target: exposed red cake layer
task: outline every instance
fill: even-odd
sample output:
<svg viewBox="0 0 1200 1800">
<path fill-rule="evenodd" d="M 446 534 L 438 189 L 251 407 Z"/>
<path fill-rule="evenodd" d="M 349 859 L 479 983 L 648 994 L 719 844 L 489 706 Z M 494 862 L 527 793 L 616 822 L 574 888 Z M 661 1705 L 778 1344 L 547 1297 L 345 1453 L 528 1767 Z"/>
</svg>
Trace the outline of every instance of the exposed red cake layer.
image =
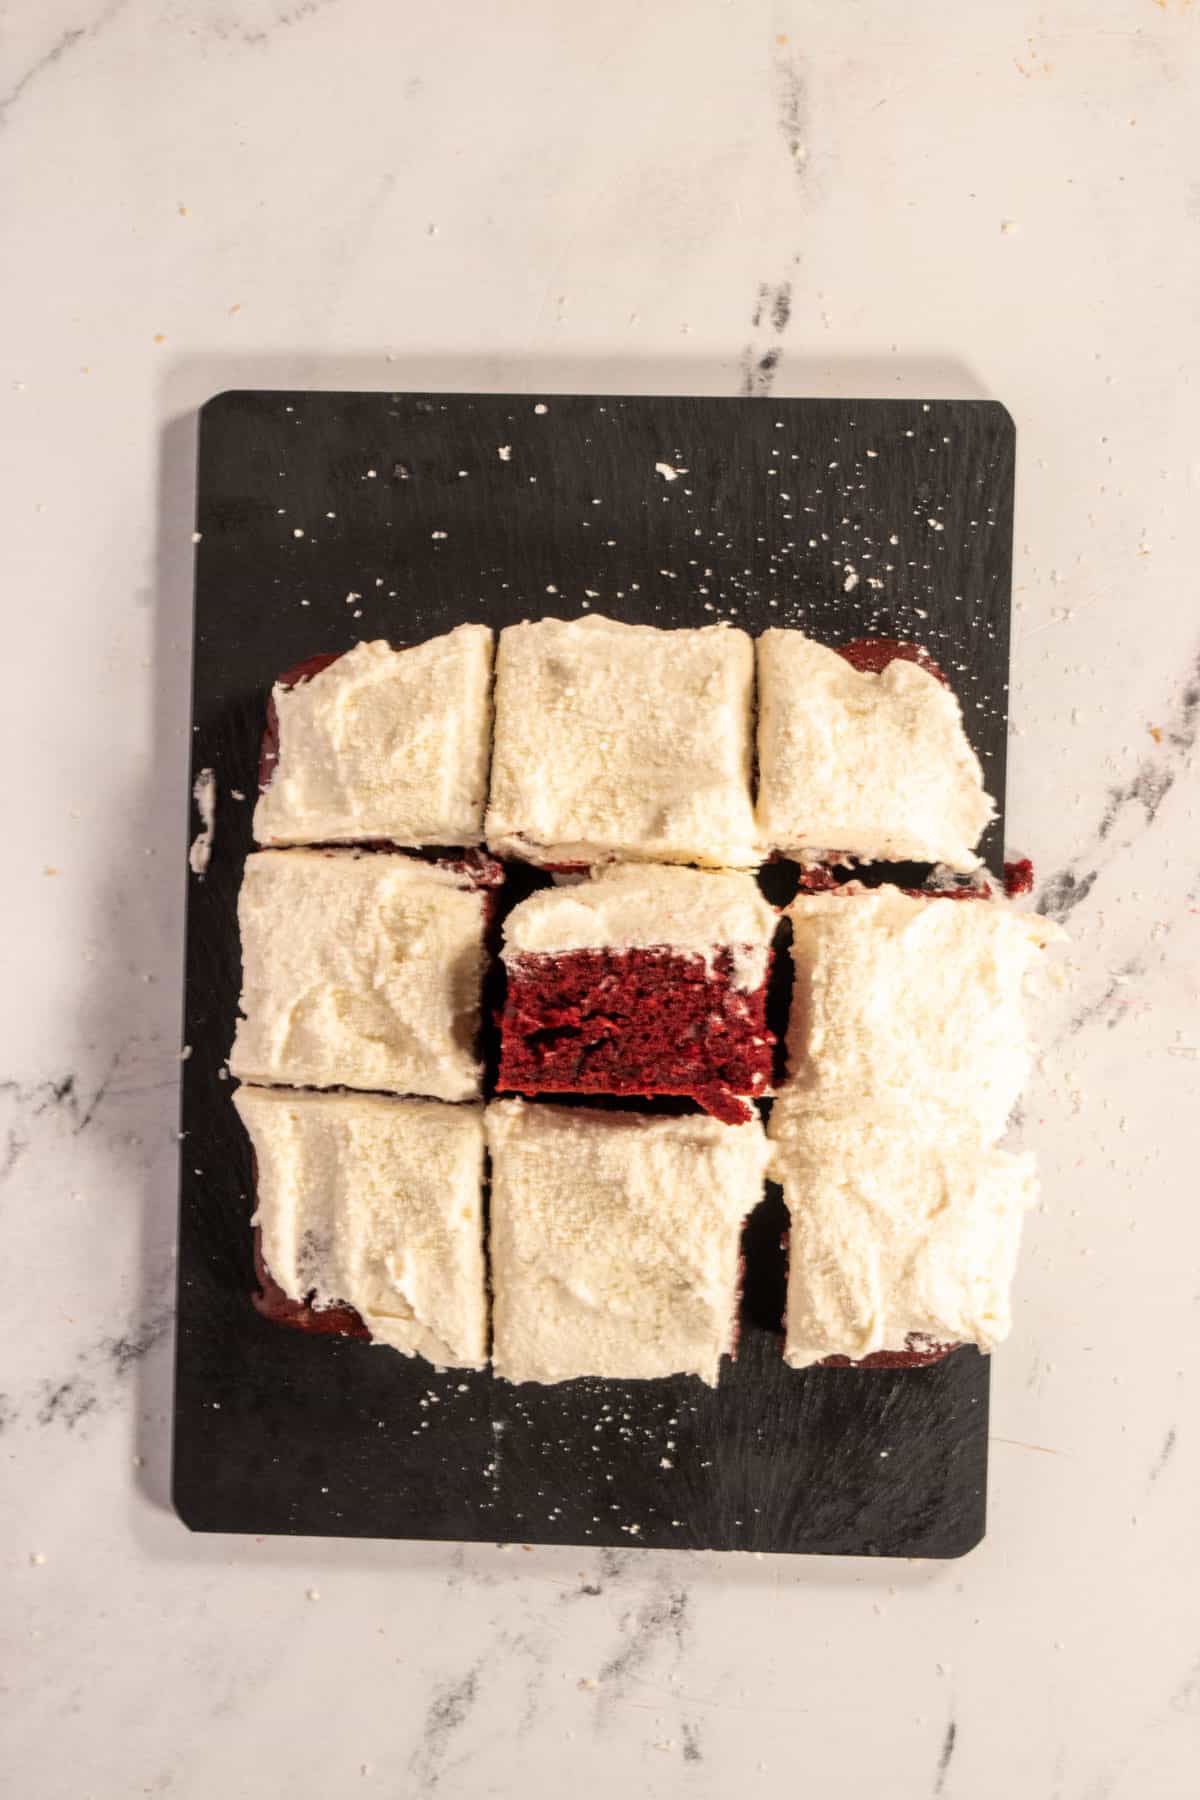
<svg viewBox="0 0 1200 1800">
<path fill-rule="evenodd" d="M 263 1259 L 260 1228 L 254 1227 L 254 1264 L 260 1291 L 252 1296 L 254 1306 L 261 1315 L 274 1323 L 282 1324 L 317 1335 L 335 1335 L 369 1339 L 369 1330 L 356 1310 L 348 1306 L 334 1306 L 318 1309 L 307 1303 L 291 1299 L 278 1284 Z"/>
<path fill-rule="evenodd" d="M 467 877 L 474 888 L 482 890 L 494 890 L 500 888 L 506 879 L 504 865 L 481 849 L 470 848 L 455 856 L 431 856 L 424 858 L 437 866 Z"/>
<path fill-rule="evenodd" d="M 498 1089 L 529 1095 L 552 1093 L 690 1097 L 725 1123 L 743 1123 L 753 1115 L 747 1099 L 763 1094 L 770 1079 L 775 1038 L 766 1025 L 766 983 L 749 993 L 732 986 L 733 957 L 727 948 L 717 952 L 711 973 L 702 957 L 659 948 L 613 951 L 587 949 L 555 955 L 535 954 L 513 958 L 507 965 L 507 996 L 500 1020 L 502 1037 Z"/>
<path fill-rule="evenodd" d="M 832 1356 L 824 1359 L 816 1366 L 867 1369 L 894 1369 L 924 1366 L 940 1362 L 960 1345 L 923 1342 L 910 1335 L 908 1342 L 909 1347 L 902 1351 L 881 1351 L 856 1360 L 843 1356 Z"/>
<path fill-rule="evenodd" d="M 838 647 L 839 654 L 861 672 L 880 673 L 894 660 L 904 660 L 916 663 L 946 686 L 950 685 L 943 671 L 924 648 L 904 641 L 886 638 L 860 638 Z"/>
<path fill-rule="evenodd" d="M 799 876 L 797 886 L 798 894 L 816 894 L 828 892 L 841 892 L 848 901 L 870 891 L 857 886 L 848 892 L 849 884 L 837 880 L 830 865 L 824 864 L 804 865 Z M 902 887 L 900 891 L 908 896 L 921 899 L 988 900 L 994 898 L 990 887 L 964 884 L 949 887 L 927 888 Z"/>
<path fill-rule="evenodd" d="M 901 892 L 908 896 L 924 900 L 945 899 L 957 901 L 991 901 L 994 897 L 990 887 L 976 887 L 968 885 L 940 888 L 901 888 Z"/>
<path fill-rule="evenodd" d="M 843 884 L 838 881 L 827 864 L 807 864 L 802 866 L 798 880 L 798 891 L 802 893 L 816 893 L 837 891 Z"/>
</svg>

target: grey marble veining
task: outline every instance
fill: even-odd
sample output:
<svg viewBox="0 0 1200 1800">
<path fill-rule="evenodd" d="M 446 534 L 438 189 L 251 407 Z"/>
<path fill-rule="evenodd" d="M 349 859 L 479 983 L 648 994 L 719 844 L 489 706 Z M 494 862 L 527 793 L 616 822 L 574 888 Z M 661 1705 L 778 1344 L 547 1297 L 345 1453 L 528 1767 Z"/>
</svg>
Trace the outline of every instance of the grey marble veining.
<svg viewBox="0 0 1200 1800">
<path fill-rule="evenodd" d="M 1086 10 L 895 4 L 566 8 L 412 10 L 377 0 L 48 3 L 15 11 L 0 47 L 0 136 L 6 259 L 0 409 L 5 456 L 5 1006 L 0 1019 L 0 1210 L 10 1282 L 0 1374 L 5 1776 L 30 1799 L 378 1794 L 414 1800 L 531 1795 L 774 1796 L 795 1787 L 921 1800 L 1184 1800 L 1200 1759 L 1200 1615 L 1196 1558 L 1200 835 L 1197 831 L 1196 351 L 1200 216 L 1188 173 L 1200 92 L 1200 18 L 1183 0 L 1101 0 Z M 1010 851 L 1035 857 L 1038 907 L 1070 931 L 1019 1132 L 1042 1159 L 1045 1201 L 1028 1223 L 1013 1338 L 995 1358 L 989 1539 L 960 1565 L 926 1565 L 439 1545 L 190 1539 L 166 1505 L 181 945 L 187 846 L 188 623 L 194 407 L 223 386 L 331 386 L 997 396 L 1018 420 L 1019 474 L 1009 797 Z"/>
</svg>

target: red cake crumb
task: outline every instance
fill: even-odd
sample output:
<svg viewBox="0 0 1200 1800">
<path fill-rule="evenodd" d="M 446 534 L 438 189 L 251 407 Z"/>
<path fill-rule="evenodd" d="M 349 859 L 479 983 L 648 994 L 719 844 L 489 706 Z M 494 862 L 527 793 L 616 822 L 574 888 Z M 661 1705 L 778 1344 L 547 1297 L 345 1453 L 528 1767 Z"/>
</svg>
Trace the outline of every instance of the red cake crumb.
<svg viewBox="0 0 1200 1800">
<path fill-rule="evenodd" d="M 1034 866 L 1029 858 L 1003 862 L 1003 883 L 1006 896 L 1012 898 L 1032 892 L 1035 878 Z"/>
<path fill-rule="evenodd" d="M 553 1093 L 689 1097 L 726 1124 L 744 1123 L 754 1115 L 746 1101 L 765 1092 L 771 1075 L 775 1037 L 766 1024 L 767 977 L 758 989 L 746 992 L 732 985 L 733 959 L 729 949 L 718 950 L 711 973 L 702 958 L 665 949 L 610 950 L 586 949 L 552 955 L 532 954 L 512 958 L 507 965 L 507 994 L 500 1020 L 502 1038 L 498 1088 L 526 1095 Z"/>
<path fill-rule="evenodd" d="M 906 660 L 919 665 L 945 686 L 950 686 L 947 678 L 940 667 L 923 647 L 900 640 L 884 638 L 860 638 L 838 647 L 838 653 L 860 672 L 880 673 L 894 660 Z"/>
</svg>

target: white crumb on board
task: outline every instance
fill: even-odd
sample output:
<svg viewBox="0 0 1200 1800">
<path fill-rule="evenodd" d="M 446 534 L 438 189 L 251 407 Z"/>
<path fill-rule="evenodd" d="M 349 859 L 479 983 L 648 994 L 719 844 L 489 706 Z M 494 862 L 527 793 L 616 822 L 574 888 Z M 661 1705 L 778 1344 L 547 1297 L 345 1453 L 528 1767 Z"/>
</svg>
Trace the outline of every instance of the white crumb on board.
<svg viewBox="0 0 1200 1800">
<path fill-rule="evenodd" d="M 688 469 L 681 467 L 676 467 L 669 463 L 658 460 L 655 464 L 655 472 L 668 482 L 673 482 L 683 475 L 688 474 Z"/>
<path fill-rule="evenodd" d="M 504 444 L 497 447 L 498 456 L 501 461 L 506 462 L 511 461 L 512 449 L 511 445 Z"/>
<path fill-rule="evenodd" d="M 217 787 L 215 775 L 211 767 L 199 771 L 193 786 L 193 796 L 201 821 L 201 829 L 190 847 L 188 860 L 192 872 L 202 879 L 207 871 L 210 861 L 215 829 L 216 797 Z"/>
</svg>

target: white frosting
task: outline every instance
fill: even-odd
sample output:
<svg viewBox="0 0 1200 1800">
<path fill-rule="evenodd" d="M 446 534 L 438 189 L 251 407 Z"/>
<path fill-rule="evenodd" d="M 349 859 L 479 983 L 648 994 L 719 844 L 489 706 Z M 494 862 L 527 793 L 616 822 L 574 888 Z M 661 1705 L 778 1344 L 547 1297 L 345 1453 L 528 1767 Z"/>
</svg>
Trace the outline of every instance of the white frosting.
<svg viewBox="0 0 1200 1800">
<path fill-rule="evenodd" d="M 496 718 L 487 837 L 492 850 L 536 862 L 598 862 L 609 858 L 740 867 L 759 863 L 750 791 L 753 645 L 746 633 L 723 626 L 667 631 L 592 616 L 581 620 L 528 622 L 502 630 L 496 664 Z"/>
<path fill-rule="evenodd" d="M 733 1348 L 741 1222 L 761 1199 L 768 1148 L 759 1122 L 730 1127 L 702 1115 L 670 1118 L 504 1102 L 488 1106 L 487 1127 L 492 1166 L 491 1233 L 495 1370 L 509 1381 L 554 1382 L 580 1376 L 647 1378 L 687 1371 L 715 1384 L 721 1357 Z"/>
<path fill-rule="evenodd" d="M 858 671 L 841 655 L 793 630 L 769 629 L 758 639 L 758 828 L 765 846 L 794 855 L 804 852 L 843 853 L 871 859 L 943 862 L 960 871 L 978 867 L 975 845 L 996 809 L 984 790 L 981 766 L 965 735 L 960 706 L 954 694 L 925 669 L 910 661 L 894 660 L 879 674 Z"/>
<path fill-rule="evenodd" d="M 488 1352 L 482 1204 L 484 1135 L 482 1107 L 366 1096 L 315 1094 L 240 1087 L 233 1098 L 254 1146 L 258 1173 L 256 1222 L 261 1229 L 263 1258 L 271 1275 L 290 1298 L 321 1309 L 341 1302 L 357 1309 L 374 1340 L 441 1366 L 483 1367 Z"/>
<path fill-rule="evenodd" d="M 710 971 L 718 951 L 731 951 L 734 986 L 750 992 L 761 986 L 766 977 L 768 953 L 779 919 L 751 875 L 656 865 L 606 865 L 595 869 L 588 881 L 537 892 L 516 906 L 505 921 L 505 960 L 524 954 L 555 954 L 586 949 L 664 948 L 703 957 Z"/>
<path fill-rule="evenodd" d="M 1007 1335 L 1010 1323 L 1009 1297 L 1025 1211 L 1037 1198 L 1033 1159 L 980 1148 L 973 1140 L 922 1137 L 905 1115 L 867 1117 L 858 1112 L 809 1118 L 803 1131 L 775 1144 L 772 1173 L 782 1184 L 791 1219 L 785 1359 L 800 1368 L 834 1354 L 859 1359 L 882 1350 L 904 1350 L 910 1333 L 945 1343 L 972 1343 L 988 1351 Z"/>
<path fill-rule="evenodd" d="M 1047 943 L 1063 935 L 1058 927 L 1037 915 L 1017 913 L 1002 902 L 910 897 L 893 886 L 853 893 L 800 895 L 786 911 L 793 925 L 794 986 L 787 1038 L 789 1077 L 775 1102 L 774 1135 L 815 1111 L 903 1109 L 915 1136 L 972 1130 L 978 1143 L 994 1143 L 1002 1133 L 1027 1074 L 1031 1055 L 1025 1013 L 1025 978 Z"/>
<path fill-rule="evenodd" d="M 193 841 L 189 851 L 189 867 L 201 880 L 205 877 L 210 863 L 215 833 L 217 786 L 215 774 L 211 767 L 200 770 L 193 785 L 193 796 L 201 821 L 201 829 Z"/>
<path fill-rule="evenodd" d="M 909 1334 L 990 1348 L 1008 1333 L 1010 1291 L 1024 1211 L 1037 1193 L 1032 1160 L 994 1150 L 1027 1074 L 1030 1055 L 1025 1009 L 1026 977 L 1046 944 L 1063 935 L 1058 926 L 995 901 L 918 898 L 885 888 L 799 896 L 787 911 L 793 925 L 795 978 L 788 1035 L 789 1078 L 775 1100 L 770 1125 L 774 1167 L 792 1216 L 786 1358 L 799 1367 L 836 1353 L 858 1359 L 881 1350 L 904 1350 Z"/>
<path fill-rule="evenodd" d="M 399 854 L 289 850 L 258 852 L 247 858 L 239 905 L 243 969 L 242 1014 L 230 1059 L 231 1072 L 246 1081 L 304 1086 L 333 1086 L 426 1095 L 458 1102 L 480 1093 L 480 1068 L 475 1054 L 483 970 L 484 896 L 461 874 Z"/>
<path fill-rule="evenodd" d="M 272 692 L 279 725 L 279 756 L 271 783 L 260 797 L 253 816 L 256 841 L 269 844 L 360 841 L 375 838 L 410 846 L 475 844 L 481 842 L 490 748 L 492 632 L 484 625 L 463 625 L 446 635 L 397 651 L 382 641 L 360 643 L 334 663 L 289 690 L 277 684 Z"/>
</svg>

